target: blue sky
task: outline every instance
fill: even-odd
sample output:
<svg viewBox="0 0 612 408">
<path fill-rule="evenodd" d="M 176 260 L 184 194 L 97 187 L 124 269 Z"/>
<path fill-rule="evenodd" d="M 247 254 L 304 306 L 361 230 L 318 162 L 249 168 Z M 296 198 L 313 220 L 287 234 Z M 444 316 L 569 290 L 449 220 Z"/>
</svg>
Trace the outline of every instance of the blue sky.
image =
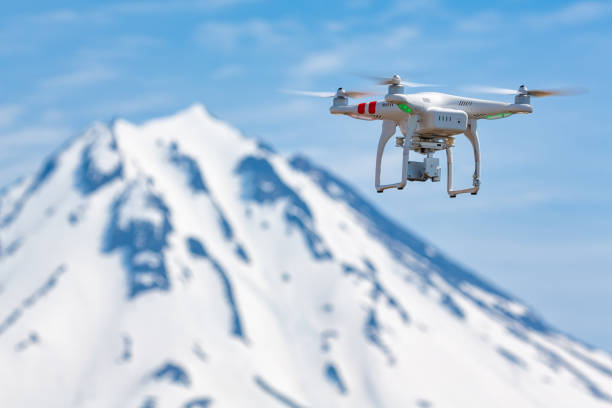
<svg viewBox="0 0 612 408">
<path fill-rule="evenodd" d="M 142 2 L 29 1 L 4 3 L 0 23 L 0 61 L 2 68 L 0 103 L 0 186 L 34 169 L 45 155 L 95 120 L 108 120 L 120 116 L 136 122 L 182 109 L 194 102 L 203 102 L 213 114 L 239 127 L 246 135 L 266 139 L 282 152 L 304 152 L 345 178 L 389 214 L 452 256 L 536 307 L 555 325 L 593 344 L 612 350 L 612 189 L 610 97 L 612 93 L 612 3 L 592 1 L 384 1 L 359 0 L 294 2 L 245 0 Z M 441 91 L 459 92 L 462 85 L 479 84 L 514 88 L 523 83 L 530 87 L 582 86 L 590 91 L 584 95 L 534 100 L 535 114 L 479 123 L 483 161 L 481 194 L 448 200 L 442 183 L 411 184 L 402 192 L 373 193 L 374 153 L 381 124 L 329 116 L 328 101 L 289 96 L 277 90 L 285 88 L 333 91 L 339 86 L 355 89 L 380 90 L 355 74 L 391 75 L 395 72 L 412 81 L 445 84 Z M 457 140 L 458 181 L 470 182 L 471 159 L 466 140 Z M 383 178 L 398 173 L 399 152 L 390 151 Z"/>
</svg>

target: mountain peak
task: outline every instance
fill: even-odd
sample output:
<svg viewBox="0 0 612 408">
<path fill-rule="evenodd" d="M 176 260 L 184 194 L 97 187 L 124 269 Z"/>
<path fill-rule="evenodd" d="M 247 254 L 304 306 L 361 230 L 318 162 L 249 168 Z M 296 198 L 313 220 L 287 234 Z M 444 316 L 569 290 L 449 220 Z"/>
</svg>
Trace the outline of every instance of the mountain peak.
<svg viewBox="0 0 612 408">
<path fill-rule="evenodd" d="M 212 403 L 229 406 L 424 406 L 524 406 L 611 406 L 612 360 L 607 354 L 586 347 L 547 325 L 527 306 L 451 260 L 377 210 L 345 182 L 309 160 L 300 156 L 287 160 L 212 116 L 199 103 L 174 115 L 136 125 L 120 119 L 111 126 L 97 123 L 62 151 L 46 160 L 39 172 L 0 198 L 0 352 L 1 406 L 206 406 Z"/>
<path fill-rule="evenodd" d="M 216 153 L 223 154 L 231 154 L 230 150 L 244 151 L 244 144 L 251 146 L 252 141 L 246 140 L 244 136 L 238 131 L 224 122 L 217 119 L 210 114 L 203 104 L 195 103 L 189 107 L 174 114 L 167 116 L 150 120 L 140 124 L 134 124 L 124 120 L 114 122 L 113 130 L 117 139 L 119 150 L 127 149 L 126 154 L 130 154 L 139 151 L 146 138 L 154 138 L 157 144 L 185 144 L 190 151 L 198 150 L 205 154 L 216 155 Z"/>
<path fill-rule="evenodd" d="M 203 104 L 199 102 L 195 102 L 182 112 L 208 118 L 210 117 L 210 115 L 204 104 Z"/>
</svg>

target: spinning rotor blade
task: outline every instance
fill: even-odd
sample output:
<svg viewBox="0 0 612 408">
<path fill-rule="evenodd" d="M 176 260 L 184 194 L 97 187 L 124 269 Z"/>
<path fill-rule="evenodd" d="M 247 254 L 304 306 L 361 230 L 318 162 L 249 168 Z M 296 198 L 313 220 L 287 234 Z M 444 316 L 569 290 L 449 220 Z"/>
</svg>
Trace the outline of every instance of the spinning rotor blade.
<svg viewBox="0 0 612 408">
<path fill-rule="evenodd" d="M 326 98 L 334 97 L 337 94 L 334 92 L 314 92 L 310 91 L 288 90 L 283 90 L 284 93 L 291 94 L 309 96 L 315 97 Z"/>
<path fill-rule="evenodd" d="M 586 92 L 587 91 L 579 89 L 571 88 L 562 88 L 564 89 L 546 90 L 529 90 L 528 95 L 536 97 L 557 96 L 563 96 L 574 95 Z"/>
<path fill-rule="evenodd" d="M 434 87 L 440 85 L 404 81 L 399 78 L 399 76 L 395 77 L 389 77 L 391 78 L 386 77 L 370 76 L 362 76 L 368 79 L 375 81 L 378 85 L 401 85 L 407 87 Z"/>
<path fill-rule="evenodd" d="M 314 92 L 310 91 L 290 90 L 283 90 L 284 93 L 300 95 L 316 97 L 325 98 L 332 98 L 338 96 L 343 96 L 351 98 L 361 98 L 367 96 L 374 94 L 370 92 L 354 91 L 345 91 L 345 90 L 334 92 Z"/>
<path fill-rule="evenodd" d="M 504 88 L 491 87 L 487 86 L 470 86 L 472 87 L 468 87 L 465 89 L 474 92 L 476 92 L 494 94 L 511 95 L 515 95 L 519 93 L 517 90 L 508 89 Z"/>
<path fill-rule="evenodd" d="M 571 95 L 579 94 L 584 92 L 584 90 L 578 89 L 568 88 L 564 88 L 552 90 L 529 90 L 525 89 L 524 91 L 493 87 L 483 86 L 473 86 L 466 89 L 475 92 L 488 93 L 492 94 L 513 95 L 526 95 L 536 97 L 556 96 Z"/>
<path fill-rule="evenodd" d="M 441 86 L 437 84 L 433 84 L 419 83 L 415 82 L 401 81 L 400 84 L 406 87 L 415 87 L 413 88 L 420 87 L 436 87 Z"/>
<path fill-rule="evenodd" d="M 352 98 L 362 98 L 362 97 L 374 95 L 374 93 L 373 92 L 369 92 L 351 91 L 345 91 L 344 94 L 349 97 Z"/>
</svg>

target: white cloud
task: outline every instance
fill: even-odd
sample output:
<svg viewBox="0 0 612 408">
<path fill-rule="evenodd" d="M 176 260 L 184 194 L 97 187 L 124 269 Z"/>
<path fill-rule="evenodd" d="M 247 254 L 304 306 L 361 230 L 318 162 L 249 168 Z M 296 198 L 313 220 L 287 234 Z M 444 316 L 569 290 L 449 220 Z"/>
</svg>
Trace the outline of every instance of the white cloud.
<svg viewBox="0 0 612 408">
<path fill-rule="evenodd" d="M 69 9 L 58 9 L 25 16 L 25 19 L 38 23 L 51 24 L 84 23 L 93 21 L 100 22 L 106 22 L 120 16 L 132 16 L 175 13 L 202 12 L 206 13 L 247 3 L 255 2 L 259 0 L 175 0 L 173 1 L 130 1 L 104 5 L 99 7 L 81 10 Z"/>
<path fill-rule="evenodd" d="M 499 13 L 491 11 L 486 11 L 467 17 L 461 17 L 455 27 L 460 31 L 480 33 L 487 32 L 499 27 L 504 23 Z"/>
<path fill-rule="evenodd" d="M 66 140 L 73 132 L 67 128 L 32 126 L 8 133 L 0 133 L 0 187 L 6 185 L 19 177 L 32 172 L 39 166 L 44 157 L 55 149 L 62 141 Z"/>
<path fill-rule="evenodd" d="M 413 26 L 403 26 L 395 29 L 387 33 L 382 39 L 381 44 L 388 48 L 393 48 L 406 46 L 408 42 L 414 39 L 419 36 L 419 29 Z"/>
<path fill-rule="evenodd" d="M 293 70 L 293 74 L 300 76 L 311 76 L 329 74 L 343 67 L 344 60 L 343 56 L 340 52 L 332 51 L 323 52 L 311 54 L 302 60 Z"/>
<path fill-rule="evenodd" d="M 446 8 L 441 4 L 439 0 L 396 0 L 394 4 L 384 13 L 390 16 L 395 16 L 398 14 L 402 14 L 413 15 L 417 12 L 421 13 L 426 12 L 431 12 L 435 11 L 438 16 L 442 14 L 447 15 Z"/>
<path fill-rule="evenodd" d="M 586 1 L 572 4 L 547 14 L 533 15 L 526 17 L 526 22 L 531 25 L 537 27 L 547 27 L 565 25 L 578 25 L 601 19 L 612 12 L 612 4 L 601 2 Z"/>
<path fill-rule="evenodd" d="M 159 47 L 165 45 L 165 41 L 156 37 L 140 35 L 126 35 L 107 39 L 112 43 L 112 47 L 107 46 L 93 47 L 89 45 L 77 52 L 77 58 L 85 61 L 133 58 L 142 55 L 142 53 Z"/>
<path fill-rule="evenodd" d="M 235 121 L 251 125 L 268 122 L 270 117 L 285 117 L 290 118 L 316 114 L 320 113 L 321 109 L 320 101 L 309 99 L 295 99 L 279 104 L 277 103 L 254 107 L 241 111 L 240 118 Z"/>
<path fill-rule="evenodd" d="M 210 76 L 211 79 L 223 79 L 234 78 L 242 75 L 246 72 L 243 66 L 235 65 L 229 64 L 231 65 L 225 65 L 218 68 L 214 71 L 212 73 Z"/>
<path fill-rule="evenodd" d="M 369 7 L 372 3 L 372 1 L 370 0 L 347 0 L 343 3 L 347 8 L 356 9 L 361 9 Z"/>
<path fill-rule="evenodd" d="M 23 113 L 23 109 L 20 105 L 10 104 L 8 105 L 0 105 L 0 128 L 6 127 L 12 125 L 19 116 Z"/>
<path fill-rule="evenodd" d="M 59 141 L 66 139 L 71 133 L 67 128 L 57 128 L 33 126 L 23 128 L 14 132 L 0 134 L 0 151 L 8 154 L 12 154 L 12 149 L 28 147 L 53 146 L 57 145 Z"/>
<path fill-rule="evenodd" d="M 69 121 L 68 115 L 64 112 L 57 109 L 48 109 L 41 112 L 40 117 L 43 123 L 48 124 L 56 124 Z"/>
<path fill-rule="evenodd" d="M 212 48 L 218 48 L 229 51 L 234 49 L 237 45 L 240 39 L 240 37 L 246 35 L 246 32 L 239 23 L 219 22 L 207 22 L 200 25 L 196 32 L 196 36 L 198 41 Z"/>
<path fill-rule="evenodd" d="M 344 31 L 348 28 L 348 24 L 344 20 L 342 21 L 328 21 L 324 23 L 324 28 L 328 31 L 334 33 L 336 33 Z"/>
<path fill-rule="evenodd" d="M 104 116 L 111 116 L 109 115 L 122 116 L 150 112 L 155 110 L 169 108 L 175 104 L 175 98 L 170 95 L 164 94 L 148 94 L 128 99 L 124 99 L 112 102 L 106 102 L 95 107 L 91 110 L 93 115 Z"/>
<path fill-rule="evenodd" d="M 76 22 L 82 20 L 83 15 L 74 10 L 66 9 L 59 10 L 54 10 L 47 12 L 37 14 L 31 17 L 32 20 L 37 23 L 58 23 L 63 24 Z"/>
<path fill-rule="evenodd" d="M 254 19 L 253 20 L 238 22 L 224 22 L 210 21 L 203 23 L 197 28 L 195 36 L 198 42 L 208 47 L 227 52 L 234 51 L 240 47 L 264 47 L 279 46 L 287 42 L 287 31 L 297 28 L 295 23 L 288 22 L 272 23 L 264 20 Z"/>
<path fill-rule="evenodd" d="M 289 73 L 295 77 L 309 77 L 333 74 L 348 69 L 355 73 L 355 66 L 359 70 L 369 69 L 364 67 L 384 61 L 386 65 L 393 65 L 396 69 L 399 64 L 391 64 L 396 56 L 400 57 L 402 65 L 411 64 L 401 52 L 406 49 L 413 49 L 415 41 L 420 36 L 420 31 L 417 27 L 410 25 L 403 25 L 392 29 L 381 31 L 366 35 L 351 35 L 350 41 L 333 41 L 337 44 L 334 48 L 324 51 L 316 52 L 306 55 Z"/>
<path fill-rule="evenodd" d="M 116 78 L 118 75 L 117 71 L 104 67 L 100 66 L 98 67 L 85 68 L 65 74 L 49 78 L 42 81 L 42 86 L 48 88 L 67 88 L 87 86 Z"/>
<path fill-rule="evenodd" d="M 111 12 L 127 14 L 153 14 L 175 12 L 198 11 L 212 11 L 224 8 L 235 6 L 246 3 L 254 2 L 255 0 L 176 0 L 172 1 L 133 1 L 110 5 L 101 9 L 106 10 Z"/>
</svg>

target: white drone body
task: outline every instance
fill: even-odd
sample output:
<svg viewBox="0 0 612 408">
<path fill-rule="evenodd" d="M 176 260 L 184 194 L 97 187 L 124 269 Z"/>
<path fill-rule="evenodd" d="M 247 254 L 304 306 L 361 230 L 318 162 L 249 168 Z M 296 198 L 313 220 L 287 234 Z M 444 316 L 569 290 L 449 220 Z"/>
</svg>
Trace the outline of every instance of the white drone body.
<svg viewBox="0 0 612 408">
<path fill-rule="evenodd" d="M 329 112 L 364 120 L 382 120 L 382 129 L 376 155 L 375 188 L 379 193 L 392 188 L 403 189 L 409 181 L 440 181 L 441 170 L 439 164 L 439 159 L 432 157 L 436 151 L 445 150 L 447 159 L 447 191 L 450 197 L 466 193 L 476 195 L 480 187 L 480 151 L 477 124 L 478 119 L 502 119 L 518 113 L 532 113 L 533 109 L 530 103 L 530 96 L 545 96 L 561 94 L 561 91 L 529 91 L 522 85 L 517 91 L 497 88 L 487 88 L 484 92 L 490 92 L 516 95 L 513 103 L 485 100 L 433 92 L 409 94 L 404 93 L 405 86 L 411 87 L 426 85 L 404 82 L 397 74 L 389 79 L 383 79 L 379 84 L 389 85 L 388 92 L 383 101 L 375 101 L 353 105 L 349 104 L 348 97 L 361 97 L 368 94 L 361 92 L 349 92 L 340 87 L 335 94 L 308 92 L 297 92 L 301 94 L 334 98 Z M 461 189 L 453 189 L 453 158 L 451 149 L 454 145 L 454 137 L 459 134 L 464 134 L 471 143 L 474 155 L 474 170 L 472 187 Z M 395 135 L 398 126 L 402 134 L 396 138 L 396 146 L 404 148 L 400 181 L 392 184 L 381 184 L 380 179 L 382 158 L 385 146 L 391 137 Z M 410 150 L 425 155 L 424 161 L 409 161 Z"/>
</svg>

